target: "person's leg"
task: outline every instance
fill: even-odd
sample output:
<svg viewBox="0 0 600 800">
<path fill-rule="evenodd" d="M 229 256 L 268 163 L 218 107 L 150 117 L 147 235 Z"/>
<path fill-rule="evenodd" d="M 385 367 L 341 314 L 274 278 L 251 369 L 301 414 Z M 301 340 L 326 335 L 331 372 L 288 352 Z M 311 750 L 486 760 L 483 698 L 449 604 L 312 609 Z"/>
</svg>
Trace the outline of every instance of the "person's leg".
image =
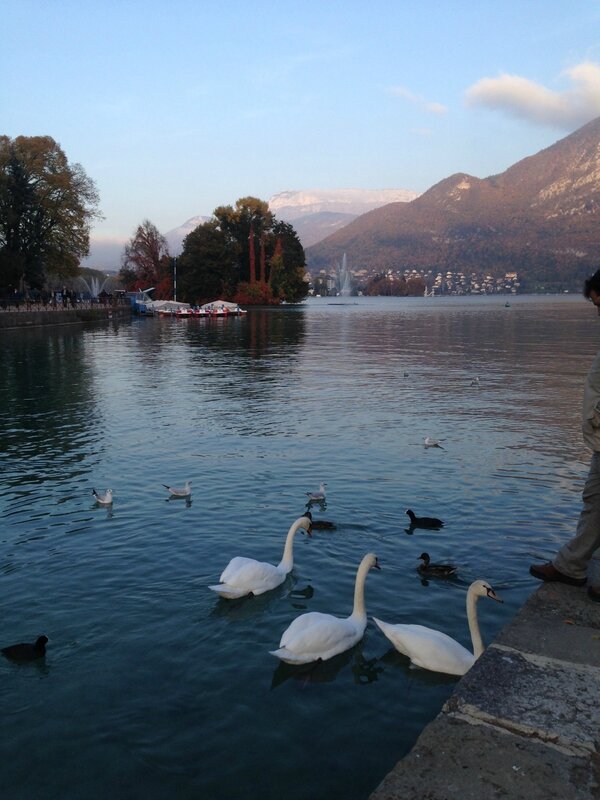
<svg viewBox="0 0 600 800">
<path fill-rule="evenodd" d="M 555 568 L 564 574 L 574 578 L 585 578 L 589 562 L 593 554 L 600 546 L 600 451 L 593 454 L 588 477 L 582 493 L 583 507 L 578 522 L 576 536 L 562 547 L 553 561 Z"/>
<path fill-rule="evenodd" d="M 577 586 L 583 586 L 586 582 L 587 566 L 595 550 L 600 547 L 600 452 L 595 452 L 592 458 L 589 474 L 582 493 L 583 504 L 574 538 L 562 547 L 553 561 L 543 565 L 530 565 L 530 574 L 539 579 L 546 581 L 557 581 Z"/>
</svg>

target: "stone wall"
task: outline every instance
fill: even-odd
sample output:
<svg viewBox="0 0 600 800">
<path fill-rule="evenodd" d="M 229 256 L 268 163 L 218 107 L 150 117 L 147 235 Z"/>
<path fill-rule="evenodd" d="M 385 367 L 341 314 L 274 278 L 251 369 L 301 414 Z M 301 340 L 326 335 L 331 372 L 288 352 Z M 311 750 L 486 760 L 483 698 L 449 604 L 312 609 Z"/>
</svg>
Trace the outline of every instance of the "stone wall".
<svg viewBox="0 0 600 800">
<path fill-rule="evenodd" d="M 129 319 L 131 315 L 131 305 L 120 304 L 113 306 L 77 307 L 72 309 L 50 308 L 43 310 L 12 310 L 0 311 L 0 329 L 31 327 L 93 322 L 115 319 Z"/>
</svg>

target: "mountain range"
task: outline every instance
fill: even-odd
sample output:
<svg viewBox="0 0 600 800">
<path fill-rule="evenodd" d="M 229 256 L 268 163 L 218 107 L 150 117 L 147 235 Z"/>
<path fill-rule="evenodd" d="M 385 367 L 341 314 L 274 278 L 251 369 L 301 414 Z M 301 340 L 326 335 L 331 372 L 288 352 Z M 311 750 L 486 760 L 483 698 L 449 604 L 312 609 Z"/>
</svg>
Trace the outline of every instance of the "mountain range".
<svg viewBox="0 0 600 800">
<path fill-rule="evenodd" d="M 393 202 L 409 202 L 418 196 L 416 192 L 405 189 L 388 189 L 376 190 L 354 189 L 335 189 L 331 190 L 314 189 L 310 190 L 287 191 L 276 194 L 269 199 L 269 207 L 278 219 L 292 224 L 305 248 L 318 242 L 344 227 L 361 215 L 369 211 Z"/>
<path fill-rule="evenodd" d="M 393 202 L 362 215 L 341 229 L 306 250 L 309 269 L 332 268 L 346 252 L 352 269 L 366 268 L 370 271 L 410 268 L 488 272 L 498 276 L 508 271 L 517 271 L 532 283 L 576 283 L 600 265 L 600 117 L 551 146 L 518 162 L 502 173 L 482 179 L 463 173 L 453 174 L 410 202 Z"/>
<path fill-rule="evenodd" d="M 366 190 L 362 189 L 336 189 L 330 190 L 314 189 L 298 191 L 285 191 L 272 196 L 268 202 L 270 211 L 280 220 L 292 224 L 305 248 L 323 239 L 351 222 L 359 216 L 371 210 L 393 202 L 409 202 L 419 195 L 415 192 L 405 189 Z M 184 238 L 197 226 L 209 220 L 209 216 L 193 216 L 180 226 L 168 231 L 165 235 L 171 255 L 177 255 L 181 252 Z"/>
</svg>

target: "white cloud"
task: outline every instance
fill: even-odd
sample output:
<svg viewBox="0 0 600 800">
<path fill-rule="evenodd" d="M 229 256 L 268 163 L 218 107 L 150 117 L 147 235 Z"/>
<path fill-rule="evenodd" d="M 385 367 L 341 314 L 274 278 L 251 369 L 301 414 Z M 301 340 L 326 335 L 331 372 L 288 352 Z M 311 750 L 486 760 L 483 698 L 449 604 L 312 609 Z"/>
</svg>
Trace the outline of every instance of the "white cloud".
<svg viewBox="0 0 600 800">
<path fill-rule="evenodd" d="M 503 73 L 497 78 L 483 78 L 467 89 L 466 100 L 468 105 L 485 107 L 507 112 L 509 114 L 535 123 L 567 129 L 578 127 L 600 115 L 600 65 L 592 62 L 584 62 L 564 72 L 572 82 L 572 87 L 559 92 L 551 90 L 540 84 L 523 77 Z"/>
<path fill-rule="evenodd" d="M 407 100 L 427 111 L 434 114 L 440 115 L 447 112 L 447 107 L 439 103 L 427 101 L 425 98 L 412 92 L 404 86 L 395 86 L 389 88 L 388 91 L 392 96 L 399 97 Z"/>
</svg>

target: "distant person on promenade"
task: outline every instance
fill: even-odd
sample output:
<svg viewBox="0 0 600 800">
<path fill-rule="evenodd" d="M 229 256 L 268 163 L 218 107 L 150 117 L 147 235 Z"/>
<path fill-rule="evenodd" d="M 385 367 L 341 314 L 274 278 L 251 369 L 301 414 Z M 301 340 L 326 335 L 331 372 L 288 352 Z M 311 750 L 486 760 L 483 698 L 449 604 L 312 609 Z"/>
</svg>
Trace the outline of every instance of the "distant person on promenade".
<svg viewBox="0 0 600 800">
<path fill-rule="evenodd" d="M 587 567 L 594 553 L 600 546 L 600 351 L 598 351 L 593 361 L 585 383 L 582 414 L 582 429 L 584 441 L 593 451 L 590 469 L 582 494 L 583 508 L 580 514 L 575 536 L 560 549 L 553 561 L 540 565 L 531 565 L 529 571 L 534 577 L 546 581 L 557 581 L 576 586 L 583 586 L 587 580 Z M 600 317 L 600 270 L 598 270 L 584 283 L 584 296 L 595 305 Z M 588 587 L 589 598 L 600 603 L 600 584 Z"/>
</svg>

